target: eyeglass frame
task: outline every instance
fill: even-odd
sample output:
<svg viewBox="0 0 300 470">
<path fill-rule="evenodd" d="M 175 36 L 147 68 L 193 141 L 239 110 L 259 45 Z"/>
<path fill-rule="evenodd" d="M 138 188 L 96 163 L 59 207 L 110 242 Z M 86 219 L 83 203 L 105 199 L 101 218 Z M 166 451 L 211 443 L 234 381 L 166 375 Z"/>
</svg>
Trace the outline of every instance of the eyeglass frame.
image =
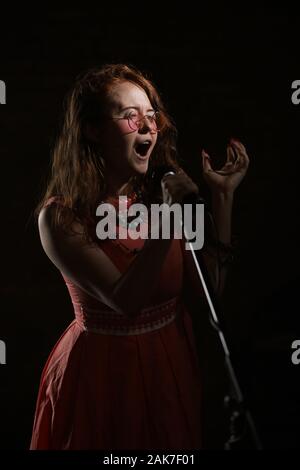
<svg viewBox="0 0 300 470">
<path fill-rule="evenodd" d="M 131 121 L 134 123 L 130 117 L 130 113 L 128 116 L 122 117 L 110 117 L 110 119 L 115 120 L 127 120 L 129 126 L 132 131 L 136 131 L 140 129 L 142 127 L 138 124 L 136 125 L 138 126 L 134 129 L 131 127 L 130 122 Z M 151 116 L 147 116 L 147 114 L 143 116 L 139 119 L 137 121 L 137 124 L 145 120 L 145 118 L 149 119 L 149 117 L 151 118 L 157 127 L 156 119 L 154 119 L 154 116 L 156 116 L 160 114 L 160 111 L 156 110 L 157 111 L 154 111 L 152 116 Z M 153 127 L 150 132 L 158 133 L 160 130 L 156 128 L 154 131 Z"/>
</svg>

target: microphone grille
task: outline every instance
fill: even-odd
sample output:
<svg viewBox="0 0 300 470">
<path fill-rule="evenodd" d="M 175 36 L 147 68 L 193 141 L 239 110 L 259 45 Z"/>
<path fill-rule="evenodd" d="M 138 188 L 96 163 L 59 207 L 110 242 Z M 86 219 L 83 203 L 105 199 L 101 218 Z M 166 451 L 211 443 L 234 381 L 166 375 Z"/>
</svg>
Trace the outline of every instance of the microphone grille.
<svg viewBox="0 0 300 470">
<path fill-rule="evenodd" d="M 152 172 L 152 181 L 157 184 L 160 183 L 162 178 L 168 173 L 176 174 L 176 168 L 171 165 L 161 165 L 156 167 L 155 167 Z"/>
</svg>

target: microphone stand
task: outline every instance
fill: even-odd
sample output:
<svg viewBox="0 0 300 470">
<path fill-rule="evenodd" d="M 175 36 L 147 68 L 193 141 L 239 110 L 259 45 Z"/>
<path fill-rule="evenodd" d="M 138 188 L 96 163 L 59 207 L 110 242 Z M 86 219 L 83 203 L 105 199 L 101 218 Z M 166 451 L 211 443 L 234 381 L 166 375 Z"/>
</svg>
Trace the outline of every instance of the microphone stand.
<svg viewBox="0 0 300 470">
<path fill-rule="evenodd" d="M 237 377 L 232 364 L 229 349 L 222 330 L 220 324 L 214 305 L 213 299 L 212 288 L 208 287 L 210 284 L 201 254 L 199 255 L 200 261 L 196 255 L 188 233 L 182 221 L 182 225 L 185 239 L 189 246 L 198 275 L 200 279 L 209 308 L 210 314 L 210 322 L 217 332 L 223 350 L 225 366 L 229 380 L 230 392 L 224 399 L 224 404 L 230 414 L 229 423 L 229 437 L 224 446 L 224 450 L 232 450 L 241 440 L 246 429 L 246 426 L 248 426 L 256 450 L 261 450 L 262 446 L 252 417 L 248 409 L 246 408 L 243 395 L 238 382 Z"/>
<path fill-rule="evenodd" d="M 223 350 L 225 367 L 229 381 L 230 389 L 230 393 L 224 397 L 224 405 L 230 413 L 229 424 L 229 437 L 224 446 L 224 450 L 230 450 L 241 441 L 243 432 L 245 431 L 247 425 L 252 437 L 254 445 L 257 450 L 261 450 L 262 446 L 252 417 L 245 405 L 244 398 L 235 373 L 231 360 L 229 349 L 222 330 L 220 324 L 213 301 L 214 297 L 212 287 L 210 286 L 209 277 L 207 272 L 201 255 L 199 255 L 200 263 L 190 242 L 190 238 L 182 219 L 182 225 L 184 237 L 190 248 L 196 269 L 202 285 L 209 308 L 210 314 L 210 321 L 212 325 L 217 332 Z M 153 187 L 160 185 L 163 177 L 176 174 L 176 169 L 170 165 L 161 165 L 155 168 L 150 173 Z M 198 196 L 196 200 L 192 194 L 191 199 L 188 197 L 185 199 L 187 203 L 204 203 L 204 200 Z"/>
</svg>

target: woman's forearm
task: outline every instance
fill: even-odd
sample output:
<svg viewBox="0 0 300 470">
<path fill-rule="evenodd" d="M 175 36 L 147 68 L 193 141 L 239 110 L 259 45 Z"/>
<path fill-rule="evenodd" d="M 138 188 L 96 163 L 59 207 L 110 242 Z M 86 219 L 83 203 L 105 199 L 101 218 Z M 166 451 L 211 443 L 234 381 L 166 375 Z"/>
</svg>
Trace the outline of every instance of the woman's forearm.
<svg viewBox="0 0 300 470">
<path fill-rule="evenodd" d="M 223 262 L 222 246 L 230 246 L 231 240 L 232 207 L 233 205 L 233 193 L 214 192 L 212 195 L 212 211 L 213 223 L 211 236 L 213 240 L 213 246 L 209 247 L 207 251 L 204 248 L 203 257 L 214 290 L 217 295 L 221 295 L 224 289 L 227 272 L 226 262 L 224 265 Z"/>
<path fill-rule="evenodd" d="M 217 192 L 212 193 L 212 213 L 217 232 L 215 235 L 218 241 L 224 244 L 231 244 L 231 230 L 232 216 L 233 196 L 233 192 L 227 193 Z"/>
</svg>

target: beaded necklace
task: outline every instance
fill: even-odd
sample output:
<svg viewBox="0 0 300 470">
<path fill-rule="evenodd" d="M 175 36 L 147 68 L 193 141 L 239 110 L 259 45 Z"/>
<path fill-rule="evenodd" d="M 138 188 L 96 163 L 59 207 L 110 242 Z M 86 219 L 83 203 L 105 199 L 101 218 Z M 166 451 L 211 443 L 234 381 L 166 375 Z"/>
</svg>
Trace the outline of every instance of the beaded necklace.
<svg viewBox="0 0 300 470">
<path fill-rule="evenodd" d="M 135 230 L 137 226 L 147 222 L 148 220 L 147 215 L 147 211 L 142 209 L 139 213 L 139 215 L 128 216 L 128 210 L 130 206 L 134 203 L 142 203 L 139 198 L 136 192 L 134 192 L 127 196 L 127 201 L 122 203 L 119 209 L 119 196 L 111 196 L 107 197 L 103 203 L 109 203 L 113 205 L 116 210 L 117 222 L 117 226 L 125 228 L 129 231 L 131 230 Z M 127 253 L 137 254 L 143 248 L 131 248 L 124 243 L 126 241 L 119 238 L 113 240 L 121 249 Z"/>
</svg>

